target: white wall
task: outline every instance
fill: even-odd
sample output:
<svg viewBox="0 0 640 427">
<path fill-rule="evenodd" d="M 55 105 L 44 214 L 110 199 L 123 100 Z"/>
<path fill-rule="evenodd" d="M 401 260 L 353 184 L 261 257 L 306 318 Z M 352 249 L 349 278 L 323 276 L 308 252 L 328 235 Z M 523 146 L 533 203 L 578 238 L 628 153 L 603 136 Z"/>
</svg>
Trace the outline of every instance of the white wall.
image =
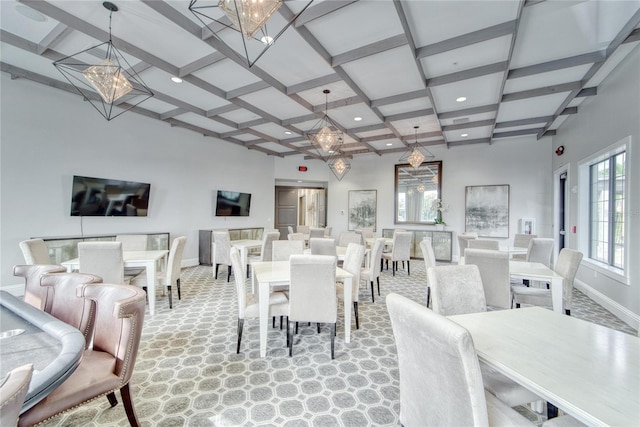
<svg viewBox="0 0 640 427">
<path fill-rule="evenodd" d="M 108 122 L 77 96 L 22 79 L 12 80 L 2 72 L 0 153 L 1 157 L 1 286 L 21 283 L 12 274 L 12 265 L 25 263 L 18 246 L 19 241 L 32 237 L 81 235 L 80 218 L 69 216 L 72 176 L 78 175 L 127 180 L 151 183 L 149 217 L 83 217 L 84 235 L 127 232 L 170 232 L 173 238 L 184 234 L 188 239 L 184 256 L 186 263 L 198 263 L 198 230 L 220 227 L 272 226 L 274 206 L 273 161 L 264 154 L 209 138 L 130 112 Z M 213 211 L 214 193 L 219 189 L 252 192 L 251 217 L 230 219 L 216 218 Z"/>
<path fill-rule="evenodd" d="M 629 284 L 625 284 L 599 273 L 598 269 L 591 264 L 583 262 L 577 276 L 581 289 L 610 309 L 627 320 L 631 317 L 635 318 L 635 328 L 640 314 L 640 266 L 638 254 L 640 254 L 640 201 L 639 193 L 640 178 L 640 45 L 636 47 L 599 87 L 597 96 L 590 97 L 578 107 L 578 114 L 569 117 L 554 138 L 554 148 L 563 144 L 565 150 L 562 156 L 553 156 L 553 170 L 568 166 L 569 170 L 570 187 L 578 185 L 577 175 L 579 162 L 589 157 L 626 137 L 631 136 L 631 148 L 628 152 L 630 168 L 628 175 L 629 198 L 627 202 L 627 215 L 625 219 L 625 234 L 628 244 L 627 270 Z M 587 212 L 578 212 L 578 198 L 583 189 L 576 193 L 569 192 L 571 217 L 570 226 L 579 224 L 579 215 L 587 215 Z M 588 238 L 586 229 L 578 227 L 578 234 L 569 236 L 570 247 L 576 247 L 578 240 Z"/>
</svg>

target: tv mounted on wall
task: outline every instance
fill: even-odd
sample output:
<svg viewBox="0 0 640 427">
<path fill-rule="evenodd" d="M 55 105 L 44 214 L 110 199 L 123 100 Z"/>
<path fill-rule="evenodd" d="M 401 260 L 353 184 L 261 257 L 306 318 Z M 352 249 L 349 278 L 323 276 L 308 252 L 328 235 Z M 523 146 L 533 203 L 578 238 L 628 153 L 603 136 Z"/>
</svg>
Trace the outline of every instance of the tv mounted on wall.
<svg viewBox="0 0 640 427">
<path fill-rule="evenodd" d="M 71 207 L 71 216 L 147 216 L 149 200 L 150 184 L 128 181 L 79 176 L 73 176 Z"/>
<path fill-rule="evenodd" d="M 249 216 L 251 198 L 251 194 L 247 193 L 224 191 L 218 190 L 216 204 L 216 216 Z"/>
</svg>

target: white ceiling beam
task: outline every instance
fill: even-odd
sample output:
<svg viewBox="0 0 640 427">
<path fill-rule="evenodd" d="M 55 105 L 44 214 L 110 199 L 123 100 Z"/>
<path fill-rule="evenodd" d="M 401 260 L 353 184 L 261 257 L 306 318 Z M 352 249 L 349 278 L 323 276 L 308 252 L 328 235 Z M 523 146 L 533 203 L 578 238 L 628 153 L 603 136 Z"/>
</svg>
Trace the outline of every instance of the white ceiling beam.
<svg viewBox="0 0 640 427">
<path fill-rule="evenodd" d="M 55 47 L 58 43 L 71 34 L 74 31 L 66 25 L 61 23 L 58 23 L 38 44 L 38 55 L 40 55 L 46 50 Z"/>
<path fill-rule="evenodd" d="M 480 114 L 491 112 L 496 112 L 498 109 L 498 104 L 489 104 L 491 105 L 480 106 L 446 112 L 440 112 L 438 115 L 441 120 L 467 116 L 471 115 Z"/>
<path fill-rule="evenodd" d="M 605 50 L 597 51 L 560 59 L 510 70 L 508 74 L 508 79 L 514 79 L 537 74 L 583 65 L 588 64 L 601 62 L 606 59 L 606 54 Z"/>
<path fill-rule="evenodd" d="M 182 67 L 180 67 L 178 77 L 183 77 L 189 74 L 191 74 L 227 58 L 222 53 L 218 52 L 214 52 L 210 54 L 200 58 Z"/>
<path fill-rule="evenodd" d="M 570 82 L 522 91 L 504 94 L 501 101 L 503 102 L 507 102 L 530 98 L 549 95 L 576 90 L 580 89 L 581 85 L 579 81 Z"/>
<path fill-rule="evenodd" d="M 426 84 L 429 88 L 475 78 L 506 71 L 508 67 L 508 61 L 501 61 L 499 62 L 470 69 L 431 78 L 426 80 Z"/>
<path fill-rule="evenodd" d="M 294 27 L 300 27 L 314 20 L 330 14 L 340 9 L 358 1 L 359 0 L 353 0 L 349 1 L 325 1 L 321 2 L 316 5 L 312 5 L 305 10 L 304 13 L 299 16 L 294 23 Z"/>
<path fill-rule="evenodd" d="M 399 47 L 404 46 L 407 44 L 406 34 L 400 34 L 384 40 L 377 41 L 368 45 L 334 56 L 331 62 L 332 68 L 343 64 L 374 55 Z"/>
<path fill-rule="evenodd" d="M 291 95 L 308 90 L 323 86 L 333 83 L 341 81 L 341 77 L 334 73 L 329 75 L 310 80 L 294 85 L 287 87 L 286 91 L 287 95 Z"/>
<path fill-rule="evenodd" d="M 473 128 L 487 126 L 492 126 L 496 123 L 494 119 L 483 120 L 479 121 L 462 123 L 458 124 L 442 126 L 442 132 L 456 130 Z"/>
</svg>

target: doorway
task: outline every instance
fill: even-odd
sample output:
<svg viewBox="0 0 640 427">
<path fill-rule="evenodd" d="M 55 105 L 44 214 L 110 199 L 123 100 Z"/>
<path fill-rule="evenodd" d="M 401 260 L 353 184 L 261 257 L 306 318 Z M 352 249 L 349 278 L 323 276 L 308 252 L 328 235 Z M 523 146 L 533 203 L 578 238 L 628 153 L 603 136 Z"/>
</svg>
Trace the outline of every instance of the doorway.
<svg viewBox="0 0 640 427">
<path fill-rule="evenodd" d="M 569 223 L 569 165 L 565 165 L 554 173 L 554 192 L 555 196 L 554 205 L 554 212 L 555 222 L 554 232 L 555 246 L 554 257 L 566 246 L 567 227 Z"/>
<path fill-rule="evenodd" d="M 303 183 L 298 183 L 298 186 L 284 185 L 279 185 L 276 181 L 275 192 L 275 228 L 279 230 L 281 234 L 281 239 L 285 239 L 288 234 L 288 227 L 290 226 L 296 231 L 298 225 L 306 225 L 312 227 L 326 227 L 326 210 L 327 192 L 324 184 L 308 183 L 306 187 Z"/>
</svg>

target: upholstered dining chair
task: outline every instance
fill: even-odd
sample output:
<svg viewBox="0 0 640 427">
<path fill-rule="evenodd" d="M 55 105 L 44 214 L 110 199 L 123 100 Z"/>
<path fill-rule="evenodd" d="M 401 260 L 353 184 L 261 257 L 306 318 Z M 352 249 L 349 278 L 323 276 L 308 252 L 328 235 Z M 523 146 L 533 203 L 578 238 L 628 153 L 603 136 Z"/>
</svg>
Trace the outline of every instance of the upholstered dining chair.
<svg viewBox="0 0 640 427">
<path fill-rule="evenodd" d="M 480 366 L 470 333 L 460 325 L 405 297 L 395 294 L 390 294 L 386 301 L 397 349 L 400 385 L 400 424 L 407 426 L 447 426 L 532 425 L 528 420 L 484 390 Z"/>
<path fill-rule="evenodd" d="M 232 270 L 232 266 L 229 254 L 231 247 L 230 236 L 228 230 L 215 230 L 212 232 L 213 240 L 213 276 L 215 280 L 217 280 L 218 274 L 218 269 L 220 265 L 224 265 L 228 266 L 227 282 L 230 281 Z"/>
<path fill-rule="evenodd" d="M 306 225 L 297 225 L 296 230 L 296 232 L 305 234 L 309 234 L 310 230 L 310 226 Z"/>
<path fill-rule="evenodd" d="M 50 265 L 51 261 L 48 249 L 43 239 L 30 239 L 19 242 L 19 246 L 23 254 L 26 264 Z"/>
<path fill-rule="evenodd" d="M 553 252 L 554 242 L 554 238 L 531 238 L 525 260 L 528 262 L 536 262 L 541 263 L 548 267 L 551 267 L 551 257 Z"/>
<path fill-rule="evenodd" d="M 244 323 L 245 319 L 259 318 L 259 306 L 258 299 L 256 294 L 247 293 L 240 257 L 239 249 L 235 248 L 231 248 L 230 253 L 230 257 L 234 274 L 235 285 L 237 297 L 238 309 L 237 340 L 237 353 L 239 353 L 241 344 Z M 289 303 L 286 294 L 282 292 L 271 292 L 269 296 L 269 316 L 289 316 Z"/>
<path fill-rule="evenodd" d="M 435 256 L 430 238 L 425 238 L 420 242 L 420 246 L 425 266 L 425 274 L 427 273 L 430 267 L 435 267 L 436 263 Z M 427 308 L 430 303 L 431 289 L 427 278 L 427 297 L 426 302 Z"/>
<path fill-rule="evenodd" d="M 457 236 L 459 251 L 459 263 L 462 264 L 464 263 L 464 251 L 468 246 L 468 242 L 471 240 L 477 239 L 478 237 L 476 233 L 462 233 Z"/>
<path fill-rule="evenodd" d="M 332 231 L 332 227 L 330 226 L 326 226 L 324 230 L 325 230 L 324 237 L 331 237 Z"/>
<path fill-rule="evenodd" d="M 156 278 L 158 284 L 167 288 L 167 291 L 169 303 L 169 308 L 172 309 L 172 285 L 175 284 L 177 289 L 178 299 L 181 300 L 181 292 L 180 283 L 181 265 L 184 249 L 187 239 L 185 236 L 181 236 L 174 239 L 171 246 L 168 257 L 166 271 L 157 273 Z M 141 287 L 147 292 L 147 284 L 145 275 L 142 275 L 135 278 L 131 281 L 131 284 Z"/>
<path fill-rule="evenodd" d="M 583 257 L 581 252 L 567 248 L 563 248 L 559 253 L 555 268 L 555 272 L 563 277 L 563 308 L 566 314 L 570 315 L 572 306 L 572 302 L 574 279 Z M 517 285 L 512 286 L 513 303 L 517 309 L 522 304 L 526 304 L 548 306 L 552 306 L 551 289 L 528 287 Z"/>
<path fill-rule="evenodd" d="M 480 239 L 471 239 L 467 241 L 467 248 L 493 250 L 497 251 L 500 249 L 498 240 Z M 465 255 L 466 257 L 466 250 Z"/>
<path fill-rule="evenodd" d="M 321 238 L 325 237 L 325 230 L 326 229 L 322 228 L 311 227 L 309 231 L 309 238 L 317 238 L 315 237 Z"/>
<path fill-rule="evenodd" d="M 338 244 L 336 245 L 346 247 L 350 243 L 362 244 L 362 238 L 360 234 L 359 233 L 351 232 L 343 232 L 339 234 Z"/>
<path fill-rule="evenodd" d="M 122 242 L 78 242 L 79 272 L 96 275 L 102 278 L 104 283 L 123 284 L 129 284 L 132 276 L 125 276 L 124 271 L 124 267 Z"/>
<path fill-rule="evenodd" d="M 360 274 L 360 280 L 370 283 L 371 289 L 371 294 L 372 302 L 375 302 L 374 291 L 374 279 L 376 280 L 377 284 L 378 295 L 380 295 L 380 282 L 379 278 L 380 276 L 382 252 L 386 243 L 386 239 L 382 238 L 377 238 L 374 244 L 369 257 L 369 265 L 362 268 Z"/>
<path fill-rule="evenodd" d="M 314 238 L 309 240 L 309 243 L 311 254 L 316 255 L 330 255 L 335 257 L 337 256 L 336 243 L 335 239 L 331 238 Z"/>
<path fill-rule="evenodd" d="M 287 226 L 288 232 L 288 234 L 293 234 L 294 232 L 294 230 L 292 226 Z"/>
<path fill-rule="evenodd" d="M 272 242 L 272 261 L 288 261 L 291 255 L 296 254 L 304 254 L 304 240 L 276 240 Z"/>
<path fill-rule="evenodd" d="M 486 301 L 486 305 L 506 309 L 511 308 L 511 289 L 509 267 L 509 254 L 506 252 L 501 252 L 497 250 L 475 249 L 470 247 L 465 250 L 465 264 L 478 266 L 480 273 Z"/>
<path fill-rule="evenodd" d="M 328 323 L 332 326 L 330 331 L 331 349 L 331 358 L 334 359 L 334 355 L 337 314 L 336 283 L 336 277 L 337 257 L 328 255 L 292 255 L 290 259 L 289 318 L 287 324 L 287 329 L 289 349 L 289 357 L 293 355 L 293 325 L 298 322 L 313 322 L 318 323 L 318 329 L 320 323 Z"/>
<path fill-rule="evenodd" d="M 354 310 L 356 329 L 359 329 L 359 319 L 358 310 L 359 292 L 360 274 L 364 257 L 365 249 L 364 245 L 353 243 L 349 243 L 346 250 L 342 268 L 352 274 L 353 274 L 352 285 L 352 299 Z M 344 285 L 342 282 L 338 282 L 336 286 L 337 297 L 339 301 L 344 302 Z"/>
<path fill-rule="evenodd" d="M 279 240 L 280 232 L 276 230 L 277 231 L 270 231 L 263 233 L 262 246 L 259 254 L 249 254 L 247 261 L 248 261 L 247 268 L 247 277 L 250 277 L 250 265 L 255 262 L 268 261 L 272 261 L 273 242 Z"/>
<path fill-rule="evenodd" d="M 410 253 L 413 234 L 412 232 L 401 231 L 399 232 L 394 232 L 393 239 L 393 247 L 391 252 L 383 252 L 382 257 L 386 264 L 387 270 L 389 261 L 392 261 L 392 267 L 393 277 L 398 269 L 398 262 L 401 261 L 407 263 L 407 274 L 410 275 Z"/>
<path fill-rule="evenodd" d="M 8 372 L 0 385 L 0 426 L 12 427 L 17 425 L 18 417 L 24 403 L 29 387 L 30 382 L 33 372 L 33 364 L 27 364 L 16 368 Z"/>
<path fill-rule="evenodd" d="M 513 248 L 521 248 L 528 249 L 531 239 L 539 236 L 532 234 L 523 234 L 519 233 L 514 235 Z M 511 258 L 513 260 L 522 260 L 522 261 L 526 260 L 526 254 L 525 253 L 521 254 L 513 254 Z"/>
<path fill-rule="evenodd" d="M 303 233 L 291 233 L 287 235 L 288 240 L 300 240 L 304 242 L 305 241 L 305 237 Z"/>
<path fill-rule="evenodd" d="M 143 234 L 125 234 L 123 235 L 116 235 L 115 241 L 122 243 L 122 251 L 147 251 L 147 235 Z M 145 271 L 145 267 L 124 267 L 125 276 L 137 276 Z"/>
<path fill-rule="evenodd" d="M 135 366 L 144 319 L 145 303 L 145 292 L 136 287 L 116 284 L 85 284 L 77 288 L 77 296 L 91 301 L 95 308 L 95 322 L 92 348 L 85 351 L 79 366 L 72 375 L 50 394 L 37 404 L 22 414 L 19 419 L 18 426 L 32 426 L 106 394 L 113 407 L 117 402 L 114 392 L 119 389 L 130 426 L 139 426 L 129 387 L 129 383 Z"/>
<path fill-rule="evenodd" d="M 486 312 L 487 308 L 482 279 L 478 265 L 463 265 L 439 266 L 429 268 L 427 272 L 429 283 L 432 288 L 432 307 L 434 312 L 444 316 L 482 312 Z M 484 387 L 501 401 L 511 407 L 532 402 L 539 401 L 540 397 L 484 364 L 480 364 L 484 381 Z"/>
<path fill-rule="evenodd" d="M 13 267 L 13 276 L 25 278 L 25 287 L 23 301 L 43 311 L 47 298 L 47 289 L 40 286 L 41 277 L 45 274 L 52 273 L 63 273 L 67 271 L 65 267 L 56 265 L 40 265 L 34 264 L 30 265 L 17 265 Z"/>
</svg>

